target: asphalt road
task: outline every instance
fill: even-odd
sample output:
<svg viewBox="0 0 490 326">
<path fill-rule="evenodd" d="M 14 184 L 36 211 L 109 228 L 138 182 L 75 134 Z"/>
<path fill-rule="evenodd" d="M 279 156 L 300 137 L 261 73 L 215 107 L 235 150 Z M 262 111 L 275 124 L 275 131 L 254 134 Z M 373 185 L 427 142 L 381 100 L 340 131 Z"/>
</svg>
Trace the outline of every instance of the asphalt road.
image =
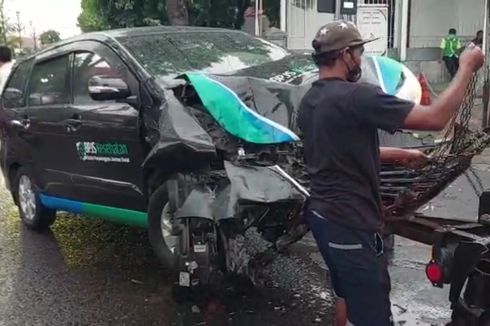
<svg viewBox="0 0 490 326">
<path fill-rule="evenodd" d="M 99 221 L 60 214 L 51 231 L 39 234 L 26 230 L 22 225 L 8 193 L 2 187 L 0 194 L 0 326 L 23 325 L 271 325 L 331 325 L 330 314 L 333 300 L 325 281 L 326 270 L 314 242 L 310 236 L 294 246 L 289 254 L 276 260 L 267 270 L 273 281 L 269 288 L 253 288 L 247 283 L 229 281 L 226 285 L 227 290 L 194 304 L 178 304 L 172 300 L 171 289 L 172 281 L 153 256 L 145 231 L 113 225 Z M 391 266 L 393 311 L 398 322 L 403 325 L 442 325 L 450 318 L 447 302 L 448 289 L 435 289 L 425 280 L 424 269 L 430 255 L 429 248 L 397 237 Z M 435 216 L 448 216 L 469 219 L 476 217 L 477 203 L 473 190 L 465 179 L 461 178 L 437 199 L 422 210 Z M 490 185 L 490 176 L 486 160 L 477 160 L 476 166 L 485 184 Z"/>
</svg>

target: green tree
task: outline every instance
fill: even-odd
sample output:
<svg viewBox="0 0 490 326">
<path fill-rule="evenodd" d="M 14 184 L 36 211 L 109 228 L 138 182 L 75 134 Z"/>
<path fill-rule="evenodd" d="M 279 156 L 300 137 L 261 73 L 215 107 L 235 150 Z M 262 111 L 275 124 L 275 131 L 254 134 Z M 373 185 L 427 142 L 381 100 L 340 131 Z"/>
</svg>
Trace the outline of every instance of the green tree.
<svg viewBox="0 0 490 326">
<path fill-rule="evenodd" d="M 166 4 L 168 19 L 171 25 L 184 26 L 189 24 L 189 15 L 187 5 L 187 0 L 166 0 Z"/>
<path fill-rule="evenodd" d="M 148 26 L 164 24 L 168 23 L 166 11 L 166 5 L 165 0 L 82 0 L 81 5 L 82 11 L 78 19 L 78 25 L 83 32 L 87 32 L 119 28 L 142 26 Z"/>
<path fill-rule="evenodd" d="M 43 32 L 40 36 L 40 41 L 42 45 L 46 45 L 50 44 L 55 43 L 61 40 L 60 33 L 54 30 L 50 30 Z"/>
<path fill-rule="evenodd" d="M 7 38 L 8 26 L 6 17 L 4 11 L 4 0 L 0 0 L 0 42 L 3 44 L 7 44 Z"/>
<path fill-rule="evenodd" d="M 100 30 L 108 29 L 108 25 L 107 18 L 104 13 L 100 8 L 104 4 L 103 1 L 95 0 L 82 0 L 81 3 L 82 11 L 78 18 L 78 24 L 83 32 L 88 32 Z"/>
<path fill-rule="evenodd" d="M 78 24 L 82 31 L 86 32 L 109 29 L 140 26 L 159 25 L 186 25 L 216 27 L 240 29 L 242 25 L 244 12 L 250 4 L 250 0 L 81 0 L 82 12 L 78 18 Z M 265 11 L 272 23 L 279 23 L 279 8 L 280 0 L 263 0 Z"/>
</svg>

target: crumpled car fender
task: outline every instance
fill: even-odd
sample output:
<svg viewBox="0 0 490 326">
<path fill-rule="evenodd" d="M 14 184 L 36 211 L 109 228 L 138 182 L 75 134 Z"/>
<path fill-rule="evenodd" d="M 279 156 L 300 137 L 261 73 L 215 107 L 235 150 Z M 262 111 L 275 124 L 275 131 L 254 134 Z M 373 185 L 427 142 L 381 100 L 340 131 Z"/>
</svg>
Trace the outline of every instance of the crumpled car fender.
<svg viewBox="0 0 490 326">
<path fill-rule="evenodd" d="M 233 218 L 239 216 L 241 204 L 268 204 L 282 202 L 289 202 L 296 203 L 304 201 L 304 197 L 291 183 L 280 176 L 269 167 L 255 166 L 250 166 L 235 164 L 229 161 L 224 162 L 228 182 L 218 189 L 212 189 L 208 187 L 196 185 L 185 199 L 182 206 L 176 211 L 176 218 L 198 217 L 217 221 L 223 219 Z"/>
<path fill-rule="evenodd" d="M 166 102 L 162 104 L 158 124 L 159 138 L 147 156 L 142 165 L 144 170 L 151 169 L 156 169 L 169 174 L 180 172 L 197 170 L 207 165 L 216 158 L 216 149 L 212 139 L 209 135 L 200 125 L 186 107 L 180 103 L 174 95 L 172 91 L 165 90 L 165 96 Z"/>
</svg>

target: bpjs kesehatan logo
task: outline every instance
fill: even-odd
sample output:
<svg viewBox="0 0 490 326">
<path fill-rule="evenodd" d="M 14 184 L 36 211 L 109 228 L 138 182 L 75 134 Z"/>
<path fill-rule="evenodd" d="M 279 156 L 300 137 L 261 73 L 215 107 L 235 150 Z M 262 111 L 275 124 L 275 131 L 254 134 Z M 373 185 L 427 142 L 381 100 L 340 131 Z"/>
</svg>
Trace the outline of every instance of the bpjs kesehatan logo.
<svg viewBox="0 0 490 326">
<path fill-rule="evenodd" d="M 85 161 L 94 161 L 107 163 L 111 162 L 124 163 L 130 163 L 129 152 L 127 145 L 118 143 L 109 143 L 87 142 L 77 142 L 76 147 L 80 160 Z"/>
</svg>

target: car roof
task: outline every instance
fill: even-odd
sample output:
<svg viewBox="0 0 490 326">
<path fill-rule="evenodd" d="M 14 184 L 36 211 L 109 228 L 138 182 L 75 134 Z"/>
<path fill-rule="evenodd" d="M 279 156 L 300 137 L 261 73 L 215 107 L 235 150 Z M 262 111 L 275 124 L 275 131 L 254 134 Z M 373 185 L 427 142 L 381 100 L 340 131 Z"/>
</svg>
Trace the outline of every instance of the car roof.
<svg viewBox="0 0 490 326">
<path fill-rule="evenodd" d="M 71 43 L 85 41 L 93 40 L 105 43 L 117 42 L 118 38 L 156 34 L 177 33 L 200 32 L 214 32 L 237 33 L 245 33 L 238 30 L 225 29 L 221 28 L 186 26 L 154 26 L 150 27 L 138 27 L 100 31 L 86 33 L 63 40 L 56 43 L 26 57 L 22 61 L 28 60 L 48 53 L 58 48 Z"/>
<path fill-rule="evenodd" d="M 157 33 L 165 33 L 188 32 L 214 32 L 218 31 L 225 32 L 240 32 L 236 30 L 227 29 L 207 27 L 185 26 L 154 26 L 152 27 L 140 27 L 120 29 L 116 29 L 112 30 L 86 34 L 86 35 L 93 34 L 102 33 L 114 38 L 127 37 L 134 36 L 138 36 Z"/>
</svg>

